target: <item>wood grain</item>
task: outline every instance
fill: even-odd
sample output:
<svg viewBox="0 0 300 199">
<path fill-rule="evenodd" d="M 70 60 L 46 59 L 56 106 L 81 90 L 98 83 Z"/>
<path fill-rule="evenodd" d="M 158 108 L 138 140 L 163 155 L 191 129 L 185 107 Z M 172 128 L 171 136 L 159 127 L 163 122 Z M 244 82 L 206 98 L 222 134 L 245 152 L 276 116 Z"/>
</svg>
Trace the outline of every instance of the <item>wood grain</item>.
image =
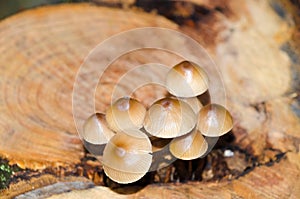
<svg viewBox="0 0 300 199">
<path fill-rule="evenodd" d="M 0 77 L 0 154 L 8 159 L 13 163 L 17 163 L 20 167 L 37 169 L 44 168 L 48 166 L 71 165 L 78 163 L 83 155 L 82 143 L 77 134 L 72 116 L 72 90 L 76 74 L 85 57 L 96 45 L 110 36 L 129 29 L 148 26 L 159 26 L 171 28 L 176 28 L 176 25 L 158 16 L 156 21 L 151 14 L 98 7 L 86 4 L 78 5 L 64 5 L 44 7 L 21 13 L 2 21 L 0 25 L 0 50 L 1 54 L 0 61 L 1 72 Z M 107 100 L 99 104 L 108 104 Z"/>
</svg>

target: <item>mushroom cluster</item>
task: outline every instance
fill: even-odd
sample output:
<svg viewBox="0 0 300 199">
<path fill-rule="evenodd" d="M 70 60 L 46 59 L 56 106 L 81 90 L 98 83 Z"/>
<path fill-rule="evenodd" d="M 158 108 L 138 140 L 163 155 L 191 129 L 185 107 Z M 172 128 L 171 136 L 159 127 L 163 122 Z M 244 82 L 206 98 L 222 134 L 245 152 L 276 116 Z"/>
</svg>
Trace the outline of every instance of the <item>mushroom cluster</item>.
<svg viewBox="0 0 300 199">
<path fill-rule="evenodd" d="M 223 106 L 216 104 L 206 104 L 204 107 L 198 97 L 208 90 L 208 78 L 206 73 L 201 67 L 194 63 L 189 61 L 183 61 L 171 68 L 166 77 L 165 86 L 170 95 L 153 103 L 148 109 L 141 103 L 137 100 L 129 97 L 122 97 L 109 106 L 105 114 L 101 113 L 94 114 L 87 119 L 83 127 L 83 137 L 84 141 L 90 144 L 100 146 L 97 154 L 101 154 L 104 171 L 109 178 L 119 183 L 129 183 L 137 181 L 145 175 L 153 164 L 158 164 L 154 160 L 153 155 L 162 148 L 154 146 L 160 140 L 168 146 L 168 151 L 176 158 L 184 160 L 190 160 L 202 157 L 208 152 L 208 143 L 205 137 L 218 137 L 224 135 L 232 129 L 233 121 L 229 112 Z"/>
</svg>

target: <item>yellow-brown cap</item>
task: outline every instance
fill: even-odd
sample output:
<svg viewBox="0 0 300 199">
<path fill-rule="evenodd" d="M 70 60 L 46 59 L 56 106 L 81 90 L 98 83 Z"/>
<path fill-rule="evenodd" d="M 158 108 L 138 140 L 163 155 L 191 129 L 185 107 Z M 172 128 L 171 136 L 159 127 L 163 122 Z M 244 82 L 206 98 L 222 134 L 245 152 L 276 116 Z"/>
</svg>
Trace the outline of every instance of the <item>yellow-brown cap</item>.
<svg viewBox="0 0 300 199">
<path fill-rule="evenodd" d="M 133 128 L 134 129 L 139 129 L 142 127 L 144 119 L 146 112 L 146 108 L 138 101 L 132 98 L 127 97 L 123 97 L 114 102 L 107 110 L 106 113 L 106 120 L 110 128 L 115 131 L 120 131 Z"/>
<path fill-rule="evenodd" d="M 199 95 L 205 92 L 208 88 L 208 77 L 206 73 L 201 67 L 194 63 L 189 61 L 183 61 L 171 68 L 166 77 L 166 87 L 170 93 L 178 97 L 194 97 Z"/>
<path fill-rule="evenodd" d="M 184 160 L 190 160 L 198 158 L 205 154 L 208 148 L 208 144 L 205 139 L 200 132 L 196 129 L 195 129 L 190 133 L 177 138 L 174 138 L 171 142 L 169 146 L 170 151 L 176 158 Z"/>
<path fill-rule="evenodd" d="M 221 136 L 225 134 L 231 130 L 233 126 L 233 120 L 231 115 L 228 110 L 224 107 L 218 104 L 208 104 L 201 109 L 199 113 L 198 122 L 197 127 L 203 135 L 210 137 L 216 137 Z"/>
<path fill-rule="evenodd" d="M 172 138 L 181 136 L 190 132 L 195 126 L 197 122 L 197 118 L 192 108 L 186 103 L 180 100 L 172 98 L 164 98 L 157 101 L 153 104 L 151 106 L 147 112 L 144 123 L 144 127 L 147 132 L 152 135 L 157 137 L 164 138 Z"/>
<path fill-rule="evenodd" d="M 96 145 L 106 144 L 110 138 L 114 136 L 115 133 L 111 130 L 108 127 L 105 119 L 105 115 L 101 113 L 96 113 L 92 115 L 85 121 L 85 122 L 83 126 L 83 131 L 82 136 L 85 141 L 92 144 L 98 144 Z"/>
<path fill-rule="evenodd" d="M 110 140 L 106 146 L 103 153 L 103 167 L 104 171 L 108 177 L 117 182 L 124 184 L 134 182 L 138 180 L 144 176 L 148 171 L 151 165 L 152 160 L 151 149 L 152 148 L 151 143 L 147 135 L 140 131 L 135 129 L 131 129 L 124 132 L 119 132 L 113 137 Z"/>
</svg>

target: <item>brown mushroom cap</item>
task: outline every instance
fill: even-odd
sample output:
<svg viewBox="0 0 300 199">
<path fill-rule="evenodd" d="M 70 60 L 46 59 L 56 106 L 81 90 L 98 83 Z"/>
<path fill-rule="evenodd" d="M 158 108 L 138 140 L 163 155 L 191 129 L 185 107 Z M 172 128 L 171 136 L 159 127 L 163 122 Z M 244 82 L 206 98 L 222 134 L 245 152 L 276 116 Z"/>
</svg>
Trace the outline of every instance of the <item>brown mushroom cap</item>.
<svg viewBox="0 0 300 199">
<path fill-rule="evenodd" d="M 205 139 L 200 132 L 196 129 L 190 133 L 177 138 L 174 138 L 171 142 L 169 146 L 170 151 L 176 158 L 184 160 L 190 160 L 198 158 L 205 154 L 208 148 L 208 144 Z"/>
<path fill-rule="evenodd" d="M 186 103 L 180 100 L 171 98 L 164 98 L 155 102 L 149 109 L 146 114 L 144 125 L 145 130 L 150 134 L 157 137 L 164 138 L 172 138 L 181 136 L 188 133 L 195 127 L 197 118 L 196 115 L 190 106 Z"/>
<path fill-rule="evenodd" d="M 208 88 L 208 78 L 206 72 L 199 66 L 192 62 L 187 61 L 183 61 L 173 67 L 168 73 L 166 79 L 166 86 L 169 92 L 174 95 L 178 97 L 194 97 L 199 95 L 205 92 Z"/>
<path fill-rule="evenodd" d="M 124 132 L 119 132 L 113 137 L 110 140 L 106 146 L 103 153 L 103 167 L 104 171 L 108 177 L 117 182 L 125 184 L 133 182 L 138 180 L 144 176 L 148 171 L 151 165 L 152 160 L 151 149 L 152 148 L 151 143 L 147 135 L 138 130 L 131 129 Z"/>
<path fill-rule="evenodd" d="M 128 97 L 124 97 L 119 99 L 115 102 L 107 109 L 106 114 L 106 120 L 110 128 L 115 131 L 121 131 L 126 129 L 130 129 L 134 128 L 139 129 L 142 127 L 144 119 L 146 113 L 146 109 L 141 103 L 134 99 Z"/>
<path fill-rule="evenodd" d="M 82 136 L 85 141 L 92 144 L 98 144 L 96 145 L 106 144 L 110 138 L 114 136 L 115 133 L 107 127 L 107 124 L 105 119 L 105 115 L 101 113 L 96 113 L 92 115 L 85 121 L 85 122 L 83 126 L 83 131 Z"/>
<path fill-rule="evenodd" d="M 233 120 L 231 115 L 228 111 L 227 109 L 220 105 L 216 104 L 208 104 L 201 109 L 199 113 L 198 122 L 197 127 L 203 135 L 210 137 L 216 137 L 221 136 L 225 134 L 231 130 L 233 126 Z"/>
</svg>

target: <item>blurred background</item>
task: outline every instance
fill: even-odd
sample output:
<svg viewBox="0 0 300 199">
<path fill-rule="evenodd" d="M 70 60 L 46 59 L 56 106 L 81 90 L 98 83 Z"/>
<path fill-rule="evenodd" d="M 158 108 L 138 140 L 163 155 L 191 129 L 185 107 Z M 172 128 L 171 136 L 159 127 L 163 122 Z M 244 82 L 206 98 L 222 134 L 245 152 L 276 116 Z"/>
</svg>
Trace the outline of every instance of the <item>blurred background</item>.
<svg viewBox="0 0 300 199">
<path fill-rule="evenodd" d="M 0 0 L 0 19 L 2 19 L 17 12 L 31 8 L 43 5 L 50 4 L 64 3 L 71 2 L 90 2 L 93 0 Z"/>
</svg>

